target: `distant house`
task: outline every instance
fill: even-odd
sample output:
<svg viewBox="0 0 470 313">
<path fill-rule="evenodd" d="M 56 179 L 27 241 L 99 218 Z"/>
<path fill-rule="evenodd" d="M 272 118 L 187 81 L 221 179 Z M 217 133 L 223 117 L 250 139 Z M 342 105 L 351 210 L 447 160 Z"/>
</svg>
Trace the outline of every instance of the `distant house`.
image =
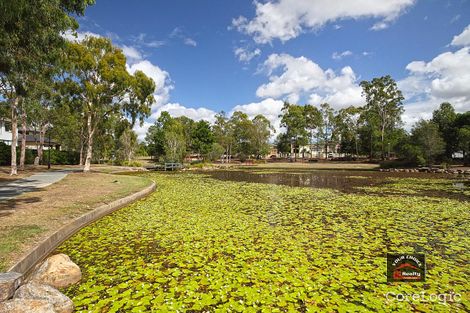
<svg viewBox="0 0 470 313">
<path fill-rule="evenodd" d="M 0 141 L 10 146 L 12 142 L 12 136 L 11 121 L 8 119 L 0 119 Z M 26 149 L 37 150 L 39 145 L 39 132 L 34 129 L 28 128 L 26 134 Z M 52 149 L 61 150 L 61 145 L 53 140 L 49 142 L 49 138 L 45 138 L 43 150 L 48 150 L 50 146 Z M 23 134 L 20 128 L 17 131 L 17 145 L 19 146 L 21 142 Z"/>
<path fill-rule="evenodd" d="M 4 118 L 0 119 L 0 141 L 8 145 L 11 145 L 12 143 L 12 135 L 13 135 L 11 127 L 11 122 L 9 119 L 5 119 Z"/>
</svg>

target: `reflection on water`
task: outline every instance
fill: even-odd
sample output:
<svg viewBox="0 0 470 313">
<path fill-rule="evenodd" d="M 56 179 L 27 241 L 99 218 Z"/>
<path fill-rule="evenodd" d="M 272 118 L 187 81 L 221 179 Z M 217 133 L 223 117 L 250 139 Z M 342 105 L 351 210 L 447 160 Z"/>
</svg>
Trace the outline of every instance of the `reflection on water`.
<svg viewBox="0 0 470 313">
<path fill-rule="evenodd" d="M 295 173 L 286 171 L 271 172 L 239 170 L 233 171 L 205 171 L 204 174 L 208 174 L 213 178 L 221 180 L 275 184 L 299 187 L 328 188 L 350 193 L 365 192 L 360 187 L 367 187 L 382 186 L 388 183 L 387 179 L 392 178 L 441 178 L 452 179 L 454 178 L 444 174 L 414 173 L 395 172 L 358 171 L 337 170 L 333 171 L 328 170 L 306 171 L 296 171 Z M 459 181 L 452 184 L 456 190 L 466 190 L 469 188 L 468 183 Z M 432 195 L 447 196 L 433 189 Z"/>
</svg>

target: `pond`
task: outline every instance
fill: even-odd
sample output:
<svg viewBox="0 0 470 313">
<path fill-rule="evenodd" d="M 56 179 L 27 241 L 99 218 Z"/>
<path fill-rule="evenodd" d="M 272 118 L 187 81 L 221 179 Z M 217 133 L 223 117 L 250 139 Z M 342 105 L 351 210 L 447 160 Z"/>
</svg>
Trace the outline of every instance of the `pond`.
<svg viewBox="0 0 470 313">
<path fill-rule="evenodd" d="M 349 193 L 367 193 L 371 194 L 375 192 L 382 194 L 388 193 L 391 190 L 388 188 L 399 182 L 401 186 L 406 183 L 416 185 L 410 190 L 399 190 L 403 194 L 414 193 L 418 192 L 424 196 L 428 196 L 447 197 L 465 200 L 470 196 L 470 181 L 468 177 L 460 176 L 451 176 L 447 174 L 390 172 L 352 170 L 300 170 L 284 169 L 231 170 L 226 170 L 204 171 L 200 173 L 209 175 L 213 178 L 225 181 L 249 182 L 284 185 L 294 187 L 305 187 L 333 189 Z"/>
<path fill-rule="evenodd" d="M 248 173 L 229 172 L 181 173 L 144 173 L 157 182 L 157 191 L 148 197 L 106 217 L 82 230 L 63 244 L 58 250 L 69 255 L 82 269 L 83 278 L 79 285 L 68 288 L 65 293 L 72 298 L 78 312 L 356 312 L 378 311 L 467 312 L 470 308 L 468 297 L 470 274 L 468 266 L 470 260 L 470 206 L 467 185 L 456 187 L 453 179 L 429 176 L 381 176 L 372 172 L 332 172 L 292 174 L 262 171 L 252 171 Z M 427 276 L 425 283 L 386 283 L 386 252 L 426 254 Z M 462 294 L 462 301 L 444 304 L 435 302 L 391 301 L 386 299 L 387 292 L 436 294 L 453 292 Z"/>
</svg>

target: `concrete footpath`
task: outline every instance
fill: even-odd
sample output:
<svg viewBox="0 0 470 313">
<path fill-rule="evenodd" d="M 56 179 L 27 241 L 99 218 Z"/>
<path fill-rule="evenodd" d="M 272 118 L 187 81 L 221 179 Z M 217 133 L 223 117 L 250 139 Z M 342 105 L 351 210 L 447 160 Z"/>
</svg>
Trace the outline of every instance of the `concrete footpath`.
<svg viewBox="0 0 470 313">
<path fill-rule="evenodd" d="M 61 180 L 62 179 L 67 176 L 67 174 L 71 172 L 70 170 L 62 170 L 56 171 L 41 172 L 22 179 L 20 179 L 10 182 L 0 183 L 0 201 L 7 200 L 14 198 L 26 192 L 34 191 L 38 189 L 43 188 Z"/>
</svg>

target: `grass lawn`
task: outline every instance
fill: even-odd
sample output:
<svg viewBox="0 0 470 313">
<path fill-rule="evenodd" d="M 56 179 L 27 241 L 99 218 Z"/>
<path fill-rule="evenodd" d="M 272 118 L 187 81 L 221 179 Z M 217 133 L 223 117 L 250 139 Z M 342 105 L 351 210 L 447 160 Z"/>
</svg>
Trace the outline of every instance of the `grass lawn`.
<svg viewBox="0 0 470 313">
<path fill-rule="evenodd" d="M 0 271 L 4 271 L 18 260 L 27 251 L 70 220 L 102 204 L 107 203 L 135 192 L 139 191 L 150 184 L 149 179 L 135 176 L 115 175 L 100 173 L 71 173 L 62 180 L 41 190 L 27 193 L 8 201 L 0 202 Z"/>
<path fill-rule="evenodd" d="M 82 269 L 83 277 L 81 283 L 64 291 L 75 303 L 77 312 L 360 312 L 418 311 L 423 312 L 466 312 L 470 311 L 469 292 L 470 238 L 469 234 L 470 206 L 468 201 L 421 194 L 421 187 L 453 191 L 451 180 L 411 179 L 393 180 L 381 190 L 367 190 L 357 193 L 344 193 L 336 190 L 217 180 L 205 175 L 185 172 L 169 174 L 149 173 L 145 175 L 157 181 L 157 191 L 148 197 L 114 213 L 87 227 L 65 242 L 58 250 L 69 255 Z M 407 253 L 426 253 L 427 280 L 421 283 L 386 283 L 386 256 L 386 252 Z M 397 301 L 385 299 L 386 292 L 403 293 L 460 293 L 463 301 L 450 303 Z"/>
</svg>

